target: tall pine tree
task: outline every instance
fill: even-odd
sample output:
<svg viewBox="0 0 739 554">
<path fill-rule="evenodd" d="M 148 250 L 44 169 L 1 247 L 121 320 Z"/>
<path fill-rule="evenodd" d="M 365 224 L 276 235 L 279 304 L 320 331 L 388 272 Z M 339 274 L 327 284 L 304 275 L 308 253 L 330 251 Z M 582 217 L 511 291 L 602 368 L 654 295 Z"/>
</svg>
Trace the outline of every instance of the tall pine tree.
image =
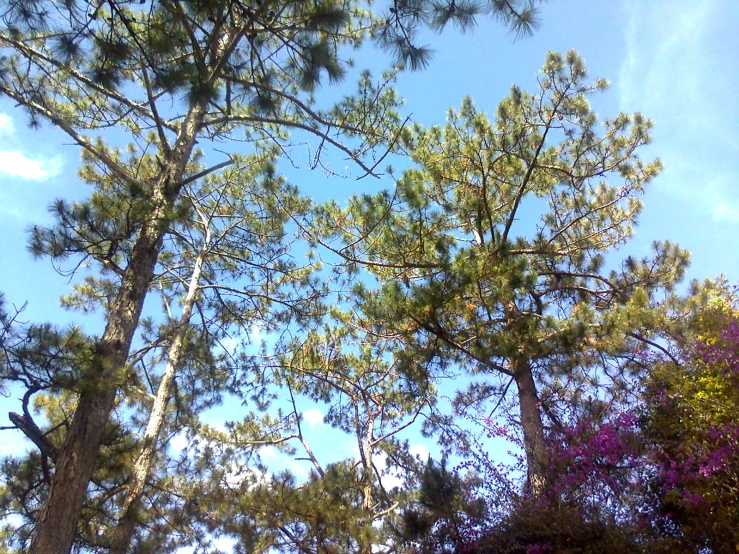
<svg viewBox="0 0 739 554">
<path fill-rule="evenodd" d="M 628 374 L 641 368 L 634 360 L 665 316 L 654 302 L 682 276 L 689 255 L 670 243 L 656 243 L 652 257 L 613 264 L 613 252 L 630 237 L 641 207 L 638 197 L 660 168 L 659 162 L 642 163 L 637 150 L 649 141 L 650 122 L 639 114 L 598 121 L 587 98 L 608 85 L 602 79 L 589 84 L 583 63 L 576 53 L 549 55 L 538 78 L 539 90 L 531 95 L 514 86 L 491 122 L 467 99 L 459 112 L 451 111 L 446 126 L 424 129 L 417 125 L 403 136 L 416 166 L 404 172 L 393 191 L 357 197 L 346 211 L 335 206 L 325 211 L 325 227 L 345 230 L 320 241 L 353 264 L 363 265 L 375 274 L 381 287 L 356 287 L 356 301 L 369 327 L 395 336 L 398 353 L 419 368 L 425 359 L 426 379 L 436 379 L 460 367 L 478 377 L 475 384 L 457 396 L 458 409 L 492 410 L 510 390 L 515 391 L 531 492 L 536 496 L 546 489 L 544 426 L 547 418 L 556 426 L 560 409 L 573 406 L 594 411 L 611 398 L 623 400 L 628 392 Z"/>
<path fill-rule="evenodd" d="M 179 199 L 186 184 L 238 162 L 231 156 L 203 169 L 192 162 L 198 139 L 222 140 L 244 131 L 246 140 L 284 140 L 286 130 L 300 130 L 318 137 L 321 146 L 330 144 L 370 172 L 361 155 L 393 133 L 398 121 L 392 113 L 392 97 L 363 94 L 324 111 L 313 106 L 313 93 L 325 75 L 331 83 L 342 79 L 345 69 L 337 53 L 343 45 L 357 46 L 368 31 L 396 29 L 385 34 L 385 46 L 397 46 L 400 59 L 414 61 L 413 31 L 420 22 L 441 25 L 453 20 L 471 22 L 477 9 L 474 5 L 394 2 L 388 9 L 392 20 L 378 22 L 357 3 L 330 0 L 310 2 L 211 0 L 137 2 L 126 0 L 89 1 L 5 0 L 2 5 L 0 92 L 26 109 L 32 124 L 51 123 L 71 138 L 102 179 L 110 182 L 121 202 L 105 207 L 121 211 L 97 217 L 94 209 L 69 210 L 61 201 L 54 210 L 60 222 L 75 232 L 53 238 L 45 229 L 35 231 L 32 243 L 33 252 L 58 258 L 81 257 L 91 261 L 107 279 L 106 327 L 100 336 L 92 341 L 55 334 L 52 343 L 77 344 L 73 363 L 59 361 L 74 383 L 74 414 L 58 448 L 43 453 L 54 465 L 30 546 L 30 552 L 68 552 L 72 544 L 85 497 L 118 395 L 127 380 L 126 364 L 148 291 L 155 279 L 158 257 L 170 228 L 181 216 Z M 494 12 L 523 30 L 532 23 L 531 3 L 493 3 Z M 132 154 L 128 157 L 94 134 L 111 127 L 123 132 Z M 40 390 L 32 384 L 31 395 Z"/>
<path fill-rule="evenodd" d="M 180 215 L 167 232 L 153 281 L 164 307 L 165 317 L 148 315 L 141 324 L 141 336 L 129 358 L 115 413 L 111 418 L 107 435 L 119 445 L 114 448 L 104 440 L 105 454 L 98 462 L 92 479 L 97 488 L 89 490 L 83 516 L 86 532 L 77 534 L 79 544 L 110 547 L 112 551 L 127 551 L 136 527 L 145 520 L 150 529 L 175 496 L 161 469 L 171 465 L 164 451 L 168 437 L 177 432 L 199 433 L 198 413 L 217 403 L 229 392 L 244 397 L 254 393 L 256 378 L 238 367 L 251 365 L 248 359 L 234 355 L 226 345 L 234 342 L 233 336 L 246 336 L 255 324 L 269 330 L 286 324 L 292 316 L 309 312 L 319 296 L 310 283 L 311 267 L 301 267 L 286 256 L 293 241 L 284 229 L 288 206 L 292 214 L 301 209 L 296 190 L 274 174 L 276 147 L 252 156 L 242 156 L 237 166 L 185 185 L 178 208 Z M 97 188 L 88 202 L 58 206 L 61 222 L 50 229 L 37 229 L 33 242 L 38 248 L 51 251 L 75 238 L 77 247 L 91 249 L 99 240 L 80 234 L 74 223 L 83 215 L 98 222 L 101 236 L 110 237 L 117 221 L 125 221 L 114 207 L 121 201 L 116 189 L 87 165 L 82 171 Z M 29 349 L 21 350 L 11 344 L 7 350 L 15 353 L 19 374 L 6 376 L 35 383 L 36 405 L 56 428 L 68 423 L 59 400 L 71 407 L 79 382 L 44 381 L 44 363 L 31 364 L 20 361 Z M 103 275 L 90 275 L 63 299 L 68 306 L 87 311 L 108 311 L 116 283 Z M 231 438 L 250 450 L 249 442 L 258 436 L 261 443 L 276 435 L 268 420 L 250 416 L 251 424 Z M 26 467 L 25 485 L 18 480 L 18 469 L 8 466 L 15 489 L 31 491 L 40 472 L 33 456 L 20 463 Z M 38 504 L 36 495 L 21 494 L 9 499 L 26 517 L 26 523 L 33 523 Z M 84 365 L 84 358 L 67 346 L 65 354 L 70 365 Z M 109 262 L 115 276 L 128 248 L 122 243 L 118 257 Z M 138 532 L 138 541 L 155 542 L 157 533 Z M 27 411 L 18 422 L 31 429 L 33 419 Z M 48 435 L 55 450 L 61 439 L 59 432 Z M 52 329 L 33 331 L 28 333 L 51 337 Z M 23 533 L 14 541 L 23 544 Z"/>
</svg>

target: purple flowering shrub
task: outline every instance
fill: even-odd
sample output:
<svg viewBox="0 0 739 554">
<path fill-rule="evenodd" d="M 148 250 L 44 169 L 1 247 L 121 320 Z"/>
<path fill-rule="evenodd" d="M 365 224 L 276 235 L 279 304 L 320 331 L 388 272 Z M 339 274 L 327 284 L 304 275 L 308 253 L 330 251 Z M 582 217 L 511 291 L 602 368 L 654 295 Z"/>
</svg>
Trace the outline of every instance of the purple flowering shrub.
<svg viewBox="0 0 739 554">
<path fill-rule="evenodd" d="M 550 434 L 548 442 L 550 462 L 552 470 L 551 483 L 551 493 L 557 501 L 585 503 L 616 508 L 623 504 L 624 494 L 633 490 L 635 476 L 643 463 L 642 439 L 638 427 L 638 418 L 632 414 L 621 413 L 607 421 L 599 423 L 590 418 L 583 418 L 575 424 Z"/>
<path fill-rule="evenodd" d="M 487 521 L 470 523 L 464 534 L 465 540 L 455 551 L 473 553 L 494 552 L 518 554 L 571 553 L 585 554 L 605 552 L 633 554 L 642 551 L 628 525 L 627 514 L 635 485 L 633 476 L 641 467 L 641 443 L 637 418 L 629 414 L 620 414 L 607 421 L 599 423 L 585 417 L 573 425 L 548 434 L 549 490 L 538 498 L 531 498 L 525 491 L 525 458 L 521 453 L 522 439 L 514 417 L 506 417 L 503 423 L 486 418 L 484 436 L 474 443 L 474 458 L 455 467 L 468 487 L 469 498 L 483 498 L 488 506 Z M 504 439 L 517 448 L 509 452 L 510 461 L 506 463 L 492 460 L 485 451 L 483 445 L 486 439 Z"/>
<path fill-rule="evenodd" d="M 652 523 L 663 534 L 685 548 L 689 546 L 709 552 L 737 552 L 739 547 L 739 318 L 716 316 L 699 321 L 697 331 L 700 337 L 688 351 L 682 367 L 676 368 L 674 364 L 665 364 L 654 372 L 654 377 L 646 392 L 647 424 L 645 428 L 646 438 L 657 446 L 652 449 L 650 461 L 656 469 L 656 477 L 651 483 Z"/>
<path fill-rule="evenodd" d="M 550 426 L 547 435 L 548 490 L 536 499 L 525 494 L 525 467 L 520 432 L 514 416 L 502 415 L 502 421 L 487 419 L 484 434 L 474 446 L 476 456 L 456 468 L 462 476 L 476 475 L 467 479 L 469 498 L 484 498 L 489 508 L 486 521 L 470 525 L 461 552 L 495 552 L 520 554 L 622 552 L 706 553 L 739 552 L 739 318 L 733 317 L 712 323 L 708 334 L 697 325 L 697 338 L 683 347 L 679 364 L 666 360 L 656 363 L 645 385 L 641 408 L 629 413 L 611 413 L 598 420 L 584 415 L 560 426 Z M 516 447 L 509 463 L 494 462 L 485 452 L 486 439 L 502 438 Z"/>
</svg>

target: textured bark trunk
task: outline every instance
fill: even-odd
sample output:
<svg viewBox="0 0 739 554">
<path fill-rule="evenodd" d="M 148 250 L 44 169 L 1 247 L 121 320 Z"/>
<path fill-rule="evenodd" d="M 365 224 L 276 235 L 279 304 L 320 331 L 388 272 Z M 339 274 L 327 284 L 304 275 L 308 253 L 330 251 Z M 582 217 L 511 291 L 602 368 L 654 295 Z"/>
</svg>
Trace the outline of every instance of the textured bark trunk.
<svg viewBox="0 0 739 554">
<path fill-rule="evenodd" d="M 367 514 L 370 518 L 374 502 L 372 484 L 374 475 L 372 445 L 374 424 L 374 420 L 370 419 L 363 441 L 360 441 L 359 447 L 360 447 L 362 466 L 362 490 L 363 500 L 362 505 L 363 509 Z"/>
<path fill-rule="evenodd" d="M 181 314 L 168 353 L 167 361 L 142 441 L 142 450 L 134 465 L 128 487 L 120 512 L 121 516 L 112 536 L 110 554 L 126 554 L 131 543 L 146 481 L 149 477 L 158 451 L 158 443 L 165 421 L 166 411 L 175 380 L 176 372 L 180 365 L 184 340 L 189 327 L 193 308 L 197 294 L 202 267 L 210 240 L 210 233 L 206 231 L 205 243 L 196 260 Z"/>
<path fill-rule="evenodd" d="M 539 407 L 539 401 L 536 386 L 528 360 L 515 360 L 514 365 L 514 372 L 518 393 L 519 405 L 524 438 L 524 446 L 527 463 L 528 482 L 531 495 L 537 498 L 544 490 L 547 483 L 544 465 L 545 461 L 545 448 L 543 424 Z"/>
<path fill-rule="evenodd" d="M 373 460 L 372 443 L 374 436 L 374 414 L 370 414 L 368 426 L 364 437 L 359 444 L 361 454 L 362 466 L 362 507 L 366 518 L 365 525 L 371 525 L 373 520 L 373 506 L 374 502 L 373 493 L 373 481 L 374 475 Z M 359 547 L 358 554 L 372 554 L 372 544 L 366 544 Z M 356 411 L 357 421 L 359 421 L 359 412 Z M 358 425 L 357 428 L 358 436 L 360 430 Z"/>
<path fill-rule="evenodd" d="M 29 550 L 29 554 L 67 554 L 71 550 L 88 485 L 92 475 L 99 450 L 110 415 L 115 405 L 115 400 L 122 376 L 121 370 L 125 365 L 147 292 L 153 278 L 155 267 L 164 236 L 169 226 L 169 214 L 180 191 L 182 178 L 193 149 L 195 139 L 203 119 L 204 109 L 196 106 L 188 112 L 166 166 L 154 187 L 153 201 L 154 206 L 149 220 L 143 224 L 135 243 L 115 301 L 109 315 L 104 333 L 97 346 L 92 363 L 82 382 L 82 389 L 71 425 L 59 454 L 49 491 L 39 512 Z"/>
</svg>

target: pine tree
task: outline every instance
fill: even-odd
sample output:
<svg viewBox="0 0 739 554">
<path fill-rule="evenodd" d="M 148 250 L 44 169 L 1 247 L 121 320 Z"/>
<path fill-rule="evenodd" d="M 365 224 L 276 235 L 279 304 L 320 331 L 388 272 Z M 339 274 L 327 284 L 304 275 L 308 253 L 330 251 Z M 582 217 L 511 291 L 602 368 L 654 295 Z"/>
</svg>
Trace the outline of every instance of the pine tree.
<svg viewBox="0 0 739 554">
<path fill-rule="evenodd" d="M 360 41 L 361 31 L 347 27 L 353 14 L 337 3 L 290 3 L 275 13 L 268 2 L 253 10 L 232 2 L 158 2 L 151 6 L 112 2 L 104 4 L 70 3 L 63 5 L 39 2 L 13 4 L 7 14 L 1 43 L 12 54 L 4 60 L 1 91 L 27 109 L 32 122 L 47 121 L 63 130 L 82 148 L 87 160 L 120 194 L 119 211 L 116 223 L 100 222 L 90 210 L 70 211 L 60 202 L 55 212 L 83 237 L 62 236 L 60 241 L 47 241 L 42 229 L 31 239 L 34 252 L 59 257 L 82 254 L 98 262 L 103 272 L 115 277 L 105 331 L 91 346 L 86 366 L 80 369 L 75 416 L 59 450 L 47 498 L 39 513 L 31 552 L 67 552 L 71 545 L 84 498 L 116 397 L 125 380 L 125 365 L 146 294 L 153 281 L 158 256 L 171 223 L 178 218 L 178 201 L 184 185 L 235 162 L 233 158 L 196 172 L 192 167 L 196 139 L 225 137 L 243 127 L 248 141 L 271 135 L 277 141 L 286 128 L 303 128 L 359 160 L 359 153 L 337 142 L 337 134 L 361 135 L 357 151 L 376 140 L 378 130 L 344 124 L 348 111 L 362 112 L 349 100 L 330 113 L 311 110 L 309 97 L 324 71 L 334 80 L 342 75 L 335 53 L 339 45 Z M 127 159 L 117 150 L 89 134 L 110 125 L 127 132 L 133 154 Z M 380 115 L 371 122 L 386 125 Z M 172 113 L 171 105 L 183 108 Z"/>
<path fill-rule="evenodd" d="M 159 264 L 164 269 L 154 284 L 161 290 L 169 318 L 167 325 L 146 342 L 167 344 L 166 361 L 143 436 L 141 450 L 132 469 L 116 528 L 111 537 L 111 552 L 127 552 L 137 520 L 136 513 L 152 468 L 166 421 L 167 409 L 176 386 L 181 390 L 200 388 L 199 394 L 206 403 L 215 402 L 229 389 L 244 397 L 254 386 L 254 379 L 245 375 L 241 386 L 227 368 L 233 363 L 233 356 L 222 356 L 221 369 L 214 375 L 200 375 L 191 371 L 187 377 L 188 383 L 178 383 L 176 379 L 187 355 L 189 365 L 202 357 L 202 365 L 209 369 L 208 360 L 217 360 L 219 341 L 228 334 L 245 335 L 255 324 L 266 330 L 283 325 L 297 314 L 309 311 L 319 294 L 310 284 L 311 266 L 299 267 L 294 261 L 284 258 L 292 246 L 284 228 L 288 212 L 297 213 L 303 203 L 297 197 L 297 191 L 273 175 L 276 149 L 272 148 L 259 155 L 241 161 L 240 167 L 227 169 L 216 179 L 209 179 L 193 191 L 186 187 L 184 195 L 193 212 L 193 221 L 189 225 L 175 224 L 171 235 L 172 245 L 161 252 Z M 193 402 L 192 395 L 180 393 L 177 397 L 177 410 L 181 416 L 196 421 L 203 404 Z M 264 435 L 276 437 L 266 424 L 229 438 L 247 444 L 256 434 L 264 443 Z M 181 288 L 180 316 L 172 316 L 172 300 Z M 200 315 L 198 322 L 190 323 L 195 311 Z M 212 344 L 209 348 L 206 337 L 213 337 Z"/>
<path fill-rule="evenodd" d="M 60 260 L 69 257 L 90 261 L 103 278 L 89 280 L 87 285 L 105 297 L 105 331 L 97 338 L 53 332 L 37 337 L 38 349 L 60 345 L 75 352 L 48 380 L 28 386 L 30 392 L 67 390 L 75 412 L 67 431 L 56 430 L 59 444 L 42 456 L 43 466 L 50 458 L 54 466 L 30 546 L 30 552 L 67 552 L 72 544 L 88 486 L 111 423 L 111 414 L 128 378 L 127 362 L 147 293 L 155 281 L 160 253 L 171 228 L 183 215 L 182 191 L 187 184 L 239 162 L 235 155 L 203 169 L 193 160 L 198 139 L 226 139 L 244 131 L 246 141 L 271 140 L 282 144 L 289 129 L 317 136 L 321 145 L 333 145 L 370 174 L 373 168 L 361 161 L 364 153 L 396 132 L 398 120 L 393 111 L 393 94 L 376 94 L 365 78 L 362 93 L 326 111 L 313 107 L 313 93 L 325 76 L 334 83 L 346 73 L 338 54 L 342 46 L 358 46 L 366 33 L 396 27 L 401 40 L 386 40 L 385 44 L 411 44 L 414 26 L 442 8 L 447 12 L 437 23 L 471 18 L 473 8 L 458 10 L 457 4 L 393 3 L 394 21 L 379 22 L 354 3 L 333 1 L 299 2 L 212 0 L 137 2 L 125 0 L 92 1 L 6 0 L 3 4 L 0 44 L 5 55 L 0 66 L 0 92 L 24 107 L 33 126 L 48 122 L 67 134 L 81 149 L 85 160 L 107 191 L 79 209 L 58 201 L 53 210 L 66 234 L 36 228 L 31 245 L 33 252 Z M 532 22 L 532 4 L 496 3 L 494 12 L 523 29 Z M 124 132 L 129 156 L 95 135 L 108 127 Z M 400 48 L 399 57 L 413 61 L 414 45 Z"/>
<path fill-rule="evenodd" d="M 514 387 L 528 470 L 529 491 L 536 496 L 546 490 L 545 420 L 556 426 L 570 409 L 597 413 L 607 402 L 628 400 L 630 373 L 644 369 L 638 354 L 652 343 L 648 337 L 665 322 L 657 301 L 681 278 L 689 255 L 670 243 L 655 243 L 653 257 L 638 260 L 628 257 L 612 270 L 606 270 L 606 256 L 628 240 L 642 205 L 637 198 L 660 168 L 659 162 L 643 163 L 637 150 L 649 141 L 650 122 L 639 114 L 604 120 L 601 129 L 587 98 L 608 85 L 602 79 L 588 84 L 583 62 L 573 51 L 564 56 L 551 52 L 538 78 L 540 90 L 531 95 L 514 86 L 509 97 L 500 104 L 492 123 L 467 99 L 459 112 L 450 111 L 447 126 L 410 129 L 403 138 L 416 165 L 398 179 L 395 191 L 356 198 L 347 211 L 326 210 L 326 228 L 339 217 L 345 232 L 320 240 L 353 264 L 367 266 L 376 276 L 381 287 L 357 287 L 355 300 L 369 326 L 397 337 L 397 350 L 408 360 L 426 360 L 426 378 L 437 379 L 459 367 L 482 378 L 457 396 L 457 410 L 487 413 Z"/>
<path fill-rule="evenodd" d="M 293 435 L 283 435 L 293 443 L 295 460 L 309 461 L 313 468 L 307 483 L 299 482 L 289 473 L 276 474 L 256 487 L 247 482 L 239 489 L 223 524 L 223 533 L 234 534 L 240 544 L 255 544 L 256 538 L 272 537 L 272 546 L 287 551 L 326 551 L 370 553 L 373 549 L 396 547 L 396 537 L 401 515 L 413 496 L 412 487 L 422 467 L 401 434 L 419 420 L 433 401 L 434 391 L 422 383 L 410 383 L 390 359 L 386 338 L 359 331 L 350 313 L 333 307 L 320 318 L 308 321 L 305 328 L 292 330 L 290 339 L 277 347 L 279 355 L 274 361 L 275 381 L 288 393 L 292 403 Z M 300 395 L 327 409 L 322 423 L 346 434 L 355 444 L 354 457 L 348 450 L 343 461 L 324 462 L 342 455 L 338 451 L 322 452 L 313 449 L 303 429 L 302 418 L 294 400 Z M 390 470 L 402 485 L 390 487 L 388 474 Z"/>
<path fill-rule="evenodd" d="M 228 390 L 245 397 L 254 390 L 254 379 L 245 373 L 237 378 L 235 364 L 249 363 L 225 351 L 220 343 L 230 335 L 245 335 L 256 324 L 268 330 L 285 324 L 294 313 L 308 312 L 318 296 L 310 283 L 310 267 L 300 267 L 284 256 L 292 244 L 283 227 L 288 214 L 301 210 L 296 190 L 274 175 L 275 148 L 266 148 L 258 154 L 241 158 L 238 166 L 184 185 L 179 211 L 181 215 L 167 232 L 152 285 L 160 292 L 167 316 L 163 319 L 146 317 L 137 347 L 130 357 L 120 397 L 125 400 L 111 420 L 116 429 L 117 449 L 106 448 L 103 464 L 97 464 L 93 477 L 100 494 L 89 494 L 84 507 L 85 533 L 78 534 L 78 542 L 92 546 L 110 545 L 111 551 L 127 551 L 135 527 L 146 513 L 147 526 L 152 526 L 173 496 L 165 476 L 153 470 L 167 466 L 165 430 L 167 435 L 189 429 L 198 432 L 198 412 L 218 402 Z M 61 224 L 35 233 L 37 247 L 50 250 L 76 236 L 78 248 L 83 244 L 70 214 L 92 213 L 96 222 L 113 227 L 117 219 L 104 216 L 119 199 L 102 177 L 87 165 L 82 172 L 98 187 L 89 202 L 65 206 Z M 116 285 L 100 276 L 88 276 L 64 301 L 68 306 L 87 311 L 106 310 Z M 278 435 L 267 420 L 252 417 L 251 427 L 230 440 L 243 442 L 246 451 L 257 447 L 248 445 L 255 435 L 263 442 Z M 37 394 L 36 405 L 56 427 L 66 424 L 66 416 L 54 394 Z M 140 506 L 144 491 L 151 498 L 150 478 L 156 480 L 156 510 Z M 72 405 L 76 381 L 68 382 L 61 397 Z M 29 516 L 39 507 L 33 498 L 22 507 Z M 108 267 L 118 267 L 125 255 L 121 253 Z M 25 486 L 17 482 L 17 488 L 30 490 L 33 484 L 27 480 Z M 150 542 L 156 539 L 151 533 L 138 538 Z M 23 378 L 39 379 L 27 371 Z M 68 361 L 75 354 L 67 349 Z M 24 420 L 33 422 L 29 413 Z M 25 460 L 30 469 L 33 460 Z"/>
<path fill-rule="evenodd" d="M 442 459 L 439 464 L 429 459 L 420 476 L 418 487 L 418 496 L 414 503 L 403 513 L 403 522 L 401 530 L 402 541 L 410 545 L 415 552 L 428 553 L 465 552 L 475 552 L 473 545 L 477 537 L 479 524 L 484 521 L 486 514 L 484 502 L 470 497 L 469 491 L 456 471 L 448 469 L 446 459 Z"/>
</svg>

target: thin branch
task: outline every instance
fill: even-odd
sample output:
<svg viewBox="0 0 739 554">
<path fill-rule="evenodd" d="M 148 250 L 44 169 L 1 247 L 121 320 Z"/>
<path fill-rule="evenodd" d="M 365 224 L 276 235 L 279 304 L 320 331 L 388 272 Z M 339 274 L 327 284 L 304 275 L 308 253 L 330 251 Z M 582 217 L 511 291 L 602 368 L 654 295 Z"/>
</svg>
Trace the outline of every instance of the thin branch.
<svg viewBox="0 0 739 554">
<path fill-rule="evenodd" d="M 204 126 L 216 125 L 222 123 L 235 123 L 239 122 L 251 124 L 256 123 L 261 123 L 295 128 L 303 130 L 320 138 L 346 154 L 365 172 L 375 177 L 379 177 L 376 173 L 359 158 L 357 153 L 353 152 L 350 148 L 329 136 L 327 132 L 321 131 L 307 124 L 295 121 L 289 121 L 285 119 L 251 116 L 250 117 L 230 115 L 204 122 Z"/>
<path fill-rule="evenodd" d="M 435 328 L 429 324 L 416 319 L 413 315 L 408 316 L 420 327 L 431 333 L 438 338 L 467 355 L 471 358 L 486 366 L 499 372 L 512 377 L 513 375 L 510 370 L 489 360 L 484 359 L 472 352 L 467 348 L 453 339 L 446 331 L 440 328 Z"/>
<path fill-rule="evenodd" d="M 43 455 L 49 458 L 56 464 L 59 456 L 59 451 L 43 434 L 34 421 L 16 413 L 10 411 L 9 418 L 16 428 L 22 431 L 26 436 L 30 440 L 37 446 Z"/>
<path fill-rule="evenodd" d="M 659 350 L 663 353 L 670 358 L 670 359 L 678 368 L 681 367 L 681 364 L 677 358 L 673 355 L 664 347 L 660 345 L 654 341 L 648 339 L 634 332 L 629 332 L 629 336 L 645 343 Z"/>
<path fill-rule="evenodd" d="M 297 436 L 304 448 L 310 460 L 313 464 L 319 474 L 323 478 L 325 478 L 325 473 L 309 445 L 303 436 L 300 418 L 298 414 L 293 392 L 292 387 L 288 381 L 287 386 L 290 397 L 290 400 L 293 407 L 293 411 L 296 417 L 296 423 L 298 431 Z"/>
<path fill-rule="evenodd" d="M 152 113 L 141 104 L 132 101 L 125 96 L 103 86 L 92 80 L 70 66 L 29 47 L 22 42 L 16 41 L 4 34 L 1 34 L 0 38 L 14 48 L 18 50 L 35 63 L 37 59 L 49 64 L 58 69 L 68 74 L 88 88 L 93 90 L 112 100 L 113 100 L 147 118 L 157 120 Z M 166 128 L 172 131 L 177 131 L 175 126 L 163 123 Z"/>
<path fill-rule="evenodd" d="M 40 113 L 52 123 L 60 128 L 76 142 L 80 146 L 91 153 L 109 168 L 113 174 L 126 182 L 138 187 L 146 188 L 143 183 L 132 177 L 121 165 L 116 162 L 107 154 L 95 146 L 84 136 L 79 133 L 68 123 L 58 115 L 41 105 L 25 98 L 20 94 L 12 90 L 5 86 L 0 85 L 0 91 L 1 91 L 21 104 Z"/>
<path fill-rule="evenodd" d="M 211 167 L 181 181 L 181 185 L 184 186 L 189 184 L 208 175 L 209 174 L 219 170 L 235 163 L 235 160 L 231 159 L 233 160 L 228 160 Z"/>
</svg>

